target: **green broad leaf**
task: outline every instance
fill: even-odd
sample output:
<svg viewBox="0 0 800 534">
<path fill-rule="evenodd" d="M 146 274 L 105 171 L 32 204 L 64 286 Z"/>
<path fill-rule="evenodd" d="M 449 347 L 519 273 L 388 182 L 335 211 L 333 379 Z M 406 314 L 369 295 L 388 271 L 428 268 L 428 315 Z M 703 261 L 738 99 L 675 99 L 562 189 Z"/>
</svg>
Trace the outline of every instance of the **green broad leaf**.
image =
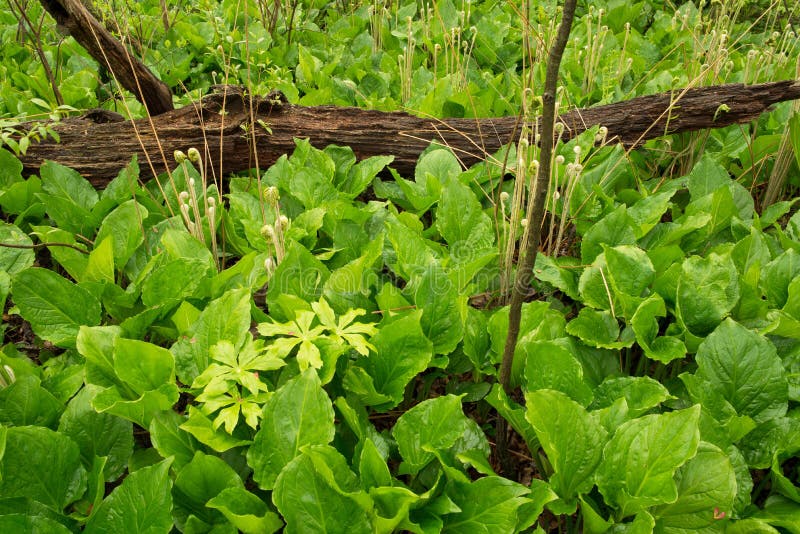
<svg viewBox="0 0 800 534">
<path fill-rule="evenodd" d="M 415 168 L 415 181 L 423 185 L 432 177 L 437 178 L 440 182 L 444 182 L 450 178 L 455 178 L 463 172 L 461 166 L 455 155 L 449 149 L 433 148 L 422 155 L 419 159 Z"/>
<path fill-rule="evenodd" d="M 407 281 L 415 279 L 423 274 L 428 266 L 436 262 L 436 256 L 421 235 L 404 224 L 397 217 L 391 216 L 386 220 L 386 235 L 391 244 L 395 254 L 395 261 L 386 261 L 394 270 Z"/>
<path fill-rule="evenodd" d="M 723 256 L 713 253 L 706 258 L 695 256 L 687 258 L 683 263 L 677 285 L 676 312 L 679 321 L 693 335 L 703 337 L 713 331 L 735 306 L 739 298 L 738 273 L 729 253 Z"/>
<path fill-rule="evenodd" d="M 114 343 L 114 367 L 116 375 L 128 385 L 138 394 L 157 389 L 166 384 L 173 384 L 175 377 L 175 359 L 169 350 L 144 341 L 117 338 Z"/>
<path fill-rule="evenodd" d="M 144 305 L 149 307 L 176 302 L 194 295 L 195 291 L 212 275 L 214 271 L 205 260 L 180 258 L 162 264 L 150 273 L 144 281 L 141 287 L 142 291 L 142 301 Z"/>
<path fill-rule="evenodd" d="M 712 156 L 705 153 L 697 163 L 696 163 L 687 177 L 688 179 L 687 185 L 692 199 L 698 199 L 715 192 L 722 187 L 725 187 L 732 182 L 727 171 L 724 167 L 714 160 Z"/>
<path fill-rule="evenodd" d="M 473 191 L 456 178 L 451 178 L 445 182 L 436 212 L 436 228 L 449 246 L 449 252 L 455 263 L 463 263 L 469 259 L 479 255 L 481 250 L 493 247 L 495 235 L 492 222 L 488 215 L 484 213 L 481 204 Z"/>
<path fill-rule="evenodd" d="M 555 287 L 574 300 L 580 300 L 578 287 L 579 259 L 567 256 L 557 257 L 551 257 L 539 252 L 536 257 L 535 262 L 534 274 L 537 279 L 548 283 Z"/>
<path fill-rule="evenodd" d="M 754 518 L 762 521 L 771 526 L 781 528 L 793 534 L 800 532 L 800 504 L 780 495 L 772 495 L 767 500 L 763 509 L 755 514 Z M 752 532 L 782 532 L 774 529 L 770 531 L 764 530 L 760 531 L 752 530 Z"/>
<path fill-rule="evenodd" d="M 660 223 L 648 234 L 640 241 L 640 245 L 648 250 L 678 244 L 684 237 L 693 233 L 699 230 L 706 230 L 712 221 L 712 216 L 707 213 L 704 212 L 691 215 L 684 215 L 674 222 Z"/>
<path fill-rule="evenodd" d="M 751 473 L 743 454 L 736 446 L 730 445 L 725 450 L 733 467 L 736 478 L 736 495 L 733 505 L 734 513 L 740 514 L 751 505 L 751 496 L 754 485 Z"/>
<path fill-rule="evenodd" d="M 789 120 L 789 137 L 798 167 L 800 167 L 800 113 L 794 112 Z"/>
<path fill-rule="evenodd" d="M 395 170 L 389 169 L 395 181 L 395 188 L 388 184 L 382 183 L 377 191 L 381 196 L 385 196 L 402 207 L 412 212 L 420 214 L 429 210 L 440 198 L 441 186 L 439 179 L 432 175 L 428 174 L 419 181 L 412 181 L 404 179 Z"/>
<path fill-rule="evenodd" d="M 288 241 L 286 255 L 275 271 L 270 281 L 267 293 L 267 303 L 271 310 L 278 298 L 282 295 L 292 295 L 308 302 L 317 301 L 322 294 L 324 286 L 330 275 L 328 268 L 317 259 L 304 247 L 296 242 Z M 293 319 L 293 317 L 274 317 L 278 320 L 284 320 Z"/>
<path fill-rule="evenodd" d="M 195 454 L 200 448 L 198 441 L 187 431 L 180 427 L 185 422 L 187 418 L 173 411 L 166 411 L 158 414 L 153 418 L 149 427 L 150 437 L 153 446 L 163 458 L 173 457 L 173 464 L 175 469 L 179 470 L 193 459 Z"/>
<path fill-rule="evenodd" d="M 780 531 L 770 525 L 769 522 L 759 519 L 748 518 L 746 519 L 739 519 L 729 523 L 725 527 L 725 534 L 780 534 Z"/>
<path fill-rule="evenodd" d="M 343 380 L 343 384 L 345 388 L 356 396 L 358 400 L 366 406 L 373 406 L 379 410 L 386 406 L 394 406 L 396 404 L 390 396 L 379 392 L 376 388 L 373 378 L 363 367 L 357 366 L 351 366 L 347 371 Z"/>
<path fill-rule="evenodd" d="M 764 230 L 778 222 L 783 216 L 790 212 L 791 208 L 800 200 L 800 198 L 796 197 L 790 200 L 779 201 L 764 208 L 759 217 L 760 228 Z"/>
<path fill-rule="evenodd" d="M 49 391 L 60 403 L 66 403 L 73 397 L 84 384 L 85 380 L 85 374 L 84 365 L 77 360 L 77 354 L 74 349 L 62 354 L 61 358 L 55 360 L 47 367 L 42 375 L 42 387 Z"/>
<path fill-rule="evenodd" d="M 393 485 L 393 479 L 385 458 L 373 441 L 369 438 L 364 438 L 358 463 L 360 483 L 362 488 L 368 491 L 373 488 L 384 487 Z"/>
<path fill-rule="evenodd" d="M 720 232 L 729 228 L 733 218 L 737 213 L 737 207 L 734 200 L 733 189 L 730 185 L 723 186 L 710 193 L 692 200 L 687 206 L 685 212 L 685 217 L 701 216 L 705 215 L 710 217 L 707 224 L 698 231 L 685 236 L 682 243 L 686 250 L 694 250 L 704 245 L 711 238 Z"/>
<path fill-rule="evenodd" d="M 344 387 L 356 393 L 365 386 L 357 384 L 366 378 L 371 384 L 371 389 L 380 395 L 379 400 L 375 408 L 380 411 L 388 410 L 398 405 L 403 399 L 406 386 L 415 376 L 425 370 L 433 357 L 433 345 L 423 332 L 420 323 L 421 312 L 415 311 L 393 322 L 391 326 L 381 329 L 370 341 L 374 348 L 374 352 L 358 360 L 355 365 L 364 370 L 365 374 L 355 374 L 348 372 L 344 379 Z M 375 404 L 368 398 L 360 398 L 367 405 Z"/>
<path fill-rule="evenodd" d="M 646 511 L 641 511 L 635 515 L 633 521 L 625 523 L 619 523 L 612 526 L 610 530 L 606 531 L 610 534 L 651 534 L 654 532 L 655 522 L 654 518 Z"/>
<path fill-rule="evenodd" d="M 45 213 L 45 209 L 38 197 L 42 192 L 41 180 L 35 176 L 31 176 L 27 180 L 13 183 L 14 184 L 0 188 L 0 207 L 6 214 L 17 215 L 34 220 L 38 220 L 44 217 Z"/>
<path fill-rule="evenodd" d="M 270 534 L 279 530 L 284 524 L 278 515 L 269 509 L 262 500 L 252 493 L 240 487 L 228 487 L 207 502 L 206 506 L 219 511 L 241 532 L 245 534 Z"/>
<path fill-rule="evenodd" d="M 70 534 L 72 531 L 62 524 L 52 519 L 41 516 L 24 515 L 19 513 L 8 514 L 0 515 L 0 531 L 5 532 L 30 532 L 54 534 Z"/>
<path fill-rule="evenodd" d="M 291 195 L 300 201 L 305 209 L 313 209 L 322 205 L 326 201 L 334 200 L 338 195 L 336 190 L 331 181 L 332 177 L 322 173 L 318 169 L 306 166 L 301 168 L 296 168 L 295 172 L 289 179 L 289 191 L 291 191 Z"/>
<path fill-rule="evenodd" d="M 587 407 L 593 400 L 592 388 L 583 380 L 583 369 L 580 363 L 564 346 L 552 341 L 539 340 L 523 344 L 522 348 L 525 354 L 525 390 L 529 392 L 542 389 L 556 390 L 565 394 L 582 406 Z"/>
<path fill-rule="evenodd" d="M 336 397 L 335 405 L 344 422 L 362 444 L 367 440 L 372 441 L 380 452 L 382 457 L 388 457 L 390 449 L 389 438 L 378 432 L 370 421 L 366 408 L 351 399 L 350 403 L 345 397 Z"/>
<path fill-rule="evenodd" d="M 87 469 L 92 467 L 95 457 L 105 457 L 105 463 L 103 469 L 104 481 L 109 482 L 118 479 L 125 469 L 134 447 L 133 426 L 130 422 L 113 415 L 96 412 L 91 406 L 92 392 L 85 387 L 70 401 L 60 420 L 58 431 L 70 438 L 78 445 L 82 462 Z"/>
<path fill-rule="evenodd" d="M 507 396 L 499 384 L 495 384 L 489 393 L 484 399 L 498 412 L 523 439 L 528 447 L 528 451 L 536 451 L 539 447 L 539 443 L 534 428 L 527 419 L 525 409 Z"/>
<path fill-rule="evenodd" d="M 247 462 L 253 470 L 253 477 L 262 489 L 272 489 L 281 470 L 300 453 L 301 446 L 310 445 L 324 445 L 330 443 L 334 436 L 334 414 L 332 404 L 326 392 L 322 389 L 320 381 L 315 371 L 310 369 L 291 380 L 275 391 L 264 406 L 260 429 L 256 434 L 253 443 L 247 453 Z"/>
<path fill-rule="evenodd" d="M 19 159 L 6 149 L 0 149 L 0 189 L 5 190 L 10 186 L 23 181 L 22 175 L 23 165 Z"/>
<path fill-rule="evenodd" d="M 144 242 L 143 221 L 147 218 L 148 212 L 146 208 L 134 200 L 130 200 L 120 205 L 105 217 L 100 226 L 95 241 L 99 243 L 109 236 L 113 236 L 113 255 L 115 263 L 118 269 L 123 269 L 136 249 Z"/>
<path fill-rule="evenodd" d="M 663 215 L 671 205 L 671 200 L 677 190 L 668 190 L 651 195 L 643 198 L 628 208 L 628 214 L 634 222 L 634 227 L 637 238 L 641 238 L 649 232 L 660 222 Z"/>
<path fill-rule="evenodd" d="M 701 441 L 696 456 L 679 468 L 675 475 L 679 498 L 673 503 L 660 506 L 652 510 L 652 514 L 656 519 L 657 528 L 666 534 L 678 534 L 688 532 L 697 532 L 719 526 L 719 515 L 723 514 L 730 517 L 736 492 L 736 479 L 734 469 L 727 455 L 715 446 Z"/>
<path fill-rule="evenodd" d="M 178 427 L 192 435 L 196 440 L 205 445 L 218 452 L 224 452 L 236 447 L 250 444 L 251 442 L 247 440 L 237 438 L 229 434 L 220 428 L 215 428 L 212 421 L 207 417 L 197 408 L 190 406 L 189 411 L 189 417 Z"/>
<path fill-rule="evenodd" d="M 654 280 L 655 270 L 647 254 L 641 249 L 635 246 L 624 245 L 613 247 L 603 246 L 610 285 L 616 293 L 636 297 L 641 296 Z"/>
<path fill-rule="evenodd" d="M 448 395 L 426 400 L 404 413 L 397 421 L 392 432 L 403 460 L 400 470 L 404 473 L 416 474 L 437 456 L 433 453 L 447 451 L 456 445 L 459 440 L 472 431 L 471 421 L 463 414 L 460 396 Z"/>
<path fill-rule="evenodd" d="M 603 459 L 597 470 L 596 481 L 599 490 L 608 504 L 618 509 L 618 516 L 623 518 L 634 515 L 650 506 L 675 503 L 678 497 L 677 487 L 673 477 L 677 469 L 683 465 L 696 454 L 699 442 L 699 427 L 700 406 L 696 405 L 690 408 L 658 415 L 650 415 L 628 421 L 618 428 L 616 432 L 603 449 Z"/>
<path fill-rule="evenodd" d="M 32 266 L 35 259 L 35 254 L 32 248 L 13 248 L 12 247 L 0 247 L 0 271 L 5 271 L 12 275 L 24 270 Z M 25 247 L 32 247 L 33 243 L 31 239 L 15 225 L 3 222 L 0 222 L 0 243 Z"/>
<path fill-rule="evenodd" d="M 403 529 L 413 532 L 420 527 L 409 519 L 410 510 L 426 500 L 425 496 L 421 496 L 403 487 L 391 486 L 383 486 L 370 489 L 369 496 L 374 500 L 376 512 L 373 521 L 374 531 L 383 533 L 396 532 Z M 438 525 L 441 529 L 441 519 Z"/>
<path fill-rule="evenodd" d="M 426 268 L 415 285 L 414 302 L 418 308 L 422 310 L 420 321 L 424 334 L 433 342 L 434 352 L 438 354 L 448 354 L 453 351 L 463 337 L 463 318 L 466 314 L 467 295 L 459 295 L 457 287 L 451 283 L 444 270 L 436 262 Z"/>
<path fill-rule="evenodd" d="M 139 173 L 140 171 L 136 154 L 134 154 L 128 164 L 120 170 L 116 177 L 107 185 L 100 194 L 100 198 L 99 203 L 92 208 L 95 213 L 102 207 L 104 213 L 130 199 L 132 195 L 138 188 Z"/>
<path fill-rule="evenodd" d="M 591 266 L 584 270 L 579 280 L 579 291 L 585 303 L 595 308 L 610 311 L 616 315 L 628 318 L 632 316 L 642 300 L 641 295 L 645 293 L 655 278 L 655 269 L 646 253 L 637 247 L 625 245 L 611 248 L 604 245 L 604 252 L 598 255 Z"/>
<path fill-rule="evenodd" d="M 0 424 L 12 426 L 20 426 L 33 425 L 54 428 L 56 423 L 64 408 L 62 404 L 46 389 L 41 386 L 39 378 L 33 375 L 19 376 L 13 383 L 0 390 Z"/>
<path fill-rule="evenodd" d="M 533 527 L 544 510 L 544 507 L 550 503 L 558 500 L 558 495 L 553 491 L 548 483 L 542 480 L 532 479 L 529 485 L 530 492 L 526 497 L 526 502 L 521 505 L 517 510 L 517 520 L 516 532 L 524 531 Z"/>
<path fill-rule="evenodd" d="M 173 528 L 171 487 L 172 482 L 169 476 L 169 469 L 172 459 L 166 459 L 154 465 L 137 470 L 126 477 L 120 485 L 112 491 L 92 514 L 84 530 L 86 534 L 114 532 L 153 534 L 167 533 Z"/>
<path fill-rule="evenodd" d="M 633 337 L 629 335 L 627 329 L 620 338 L 619 323 L 610 311 L 599 311 L 589 308 L 582 308 L 577 316 L 568 323 L 566 329 L 569 334 L 575 336 L 588 345 L 600 348 L 616 349 L 626 347 L 630 347 L 633 343 Z"/>
<path fill-rule="evenodd" d="M 211 293 L 213 297 L 218 297 L 230 289 L 247 288 L 252 292 L 255 292 L 266 284 L 268 279 L 266 271 L 264 268 L 264 261 L 268 256 L 264 253 L 259 253 L 251 252 L 238 260 L 237 263 L 216 274 L 211 280 Z"/>
<path fill-rule="evenodd" d="M 374 305 L 370 298 L 372 287 L 378 283 L 378 275 L 375 267 L 381 265 L 377 262 L 381 258 L 383 251 L 383 236 L 371 241 L 364 249 L 362 255 L 343 266 L 333 271 L 325 283 L 323 289 L 325 297 L 336 309 L 358 308 L 368 310 L 373 309 Z"/>
<path fill-rule="evenodd" d="M 463 343 L 462 350 L 476 370 L 482 370 L 488 368 L 490 364 L 490 341 L 487 330 L 488 314 L 469 305 L 467 309 L 467 314 L 465 318 Z"/>
<path fill-rule="evenodd" d="M 4 311 L 8 296 L 11 292 L 11 286 L 12 284 L 10 275 L 5 271 L 0 271 L 0 305 Z M 0 342 L 2 339 L 2 327 L 0 327 Z"/>
<path fill-rule="evenodd" d="M 620 398 L 624 398 L 631 418 L 639 417 L 673 397 L 661 383 L 649 377 L 640 377 L 627 376 L 608 378 L 594 390 L 594 402 L 591 407 L 597 409 L 609 407 Z"/>
<path fill-rule="evenodd" d="M 68 532 L 74 532 L 78 530 L 78 525 L 76 521 L 49 507 L 39 502 L 29 498 L 21 497 L 14 498 L 0 498 L 0 517 L 11 517 L 26 516 L 30 518 L 42 519 L 46 520 L 43 524 L 48 529 L 40 531 L 50 533 L 49 527 L 53 526 L 52 532 L 60 533 L 63 532 L 60 528 L 66 528 Z M 35 530 L 12 530 L 7 532 L 40 532 Z"/>
<path fill-rule="evenodd" d="M 583 407 L 560 392 L 551 390 L 540 390 L 526 393 L 526 417 L 535 430 L 537 437 L 553 468 L 553 473 L 549 480 L 550 486 L 565 502 L 565 506 L 574 510 L 578 496 L 588 492 L 594 484 L 594 474 L 601 460 L 602 449 L 607 440 L 607 431 Z"/>
<path fill-rule="evenodd" d="M 532 491 L 525 486 L 497 476 L 488 476 L 469 483 L 452 482 L 446 491 L 460 511 L 445 515 L 443 533 L 475 533 L 514 532 L 518 523 L 518 509 L 530 501 L 526 496 Z"/>
<path fill-rule="evenodd" d="M 93 235 L 97 222 L 91 211 L 93 207 L 98 201 L 98 195 L 94 187 L 74 170 L 60 165 L 51 161 L 46 161 L 40 169 L 43 193 L 39 195 L 39 199 L 44 203 L 46 211 L 60 229 L 73 233 L 88 236 Z"/>
<path fill-rule="evenodd" d="M 370 185 L 377 174 L 394 160 L 394 156 L 372 156 L 361 161 L 350 167 L 346 177 L 342 181 L 337 181 L 336 185 L 340 192 L 345 194 L 346 198 L 353 199 L 359 195 Z"/>
<path fill-rule="evenodd" d="M 178 228 L 168 227 L 161 237 L 160 242 L 161 246 L 165 254 L 173 259 L 183 258 L 202 261 L 206 262 L 210 269 L 216 270 L 216 265 L 212 254 L 204 242 L 199 240 L 181 226 Z"/>
<path fill-rule="evenodd" d="M 241 346 L 249 330 L 250 322 L 250 292 L 246 289 L 235 289 L 227 292 L 207 305 L 193 325 L 189 334 L 180 338 L 170 349 L 175 359 L 175 366 L 178 377 L 183 384 L 190 384 L 211 363 L 210 350 L 212 346 L 223 340 L 229 341 L 236 347 Z"/>
<path fill-rule="evenodd" d="M 794 249 L 789 249 L 764 266 L 761 276 L 761 284 L 764 290 L 767 300 L 771 307 L 780 309 L 788 303 L 788 289 L 790 284 L 796 277 L 800 276 L 800 253 Z"/>
<path fill-rule="evenodd" d="M 370 499 L 363 491 L 359 491 L 357 478 L 349 469 L 345 460 L 336 450 L 326 446 L 318 445 L 305 448 L 303 452 L 290 461 L 281 471 L 275 483 L 272 498 L 275 505 L 286 521 L 285 533 L 290 534 L 303 532 L 367 534 L 373 532 L 370 517 L 371 509 L 365 509 L 365 505 L 371 504 Z"/>
<path fill-rule="evenodd" d="M 90 253 L 88 257 L 88 262 L 81 278 L 79 282 L 105 282 L 113 284 L 115 280 L 114 267 L 113 236 L 108 236 L 98 243 Z"/>
<path fill-rule="evenodd" d="M 124 390 L 128 387 L 117 377 L 114 367 L 114 345 L 116 340 L 121 334 L 121 329 L 117 326 L 100 326 L 92 327 L 82 326 L 79 330 L 76 341 L 77 350 L 86 360 L 85 367 L 86 383 L 104 387 L 118 386 Z"/>
<path fill-rule="evenodd" d="M 728 318 L 713 331 L 699 347 L 696 358 L 698 366 L 695 376 L 701 383 L 701 389 L 705 395 L 718 394 L 734 409 L 736 414 L 750 417 L 758 423 L 778 418 L 786 414 L 788 398 L 788 384 L 782 362 L 776 352 L 774 345 L 764 338 Z M 725 413 L 715 405 L 703 403 L 720 422 L 726 420 Z"/>
<path fill-rule="evenodd" d="M 4 451 L 0 464 L 2 475 L 0 482 L 0 498 L 25 497 L 39 502 L 55 510 L 60 511 L 80 497 L 86 489 L 87 473 L 81 464 L 79 448 L 70 438 L 47 428 L 35 426 L 24 426 L 5 429 Z"/>
<path fill-rule="evenodd" d="M 592 226 L 581 239 L 581 260 L 583 264 L 591 264 L 594 260 L 603 250 L 603 245 L 611 247 L 619 245 L 634 245 L 636 241 L 636 226 L 634 220 L 629 216 L 625 205 L 621 205 Z"/>
<path fill-rule="evenodd" d="M 64 268 L 73 279 L 78 280 L 82 278 L 88 263 L 88 255 L 69 247 L 56 245 L 48 247 L 49 252 L 55 261 Z M 70 245 L 82 250 L 86 247 L 76 241 L 74 235 L 61 229 L 44 226 L 32 226 L 33 230 L 41 243 L 61 243 Z"/>
<path fill-rule="evenodd" d="M 67 280 L 53 271 L 43 268 L 33 267 L 18 273 L 13 279 L 12 296 L 23 318 L 29 322 L 36 334 L 55 345 L 63 347 L 74 347 L 79 328 L 83 325 L 88 326 L 97 326 L 100 322 L 101 314 L 100 303 L 89 292 Z"/>
<path fill-rule="evenodd" d="M 648 358 L 659 361 L 665 364 L 677 359 L 685 357 L 687 350 L 682 340 L 674 336 L 659 336 L 659 323 L 657 317 L 665 317 L 667 313 L 663 298 L 658 293 L 653 293 L 646 299 L 642 301 L 631 319 L 630 324 L 638 343 Z"/>
<path fill-rule="evenodd" d="M 237 488 L 244 489 L 242 480 L 226 462 L 216 456 L 208 455 L 198 451 L 190 462 L 178 471 L 174 484 L 172 492 L 174 507 L 173 512 L 178 528 L 184 528 L 192 516 L 208 525 L 223 524 L 228 522 L 221 512 L 214 509 L 206 507 L 206 503 L 226 489 L 231 488 Z"/>
<path fill-rule="evenodd" d="M 522 342 L 541 340 L 551 340 L 564 337 L 566 324 L 563 313 L 553 310 L 548 302 L 535 301 L 522 304 L 519 342 L 515 359 L 515 366 L 519 362 L 519 376 L 522 372 L 524 359 L 521 355 L 520 346 Z M 503 353 L 508 333 L 509 313 L 509 308 L 506 306 L 495 311 L 488 320 L 487 327 L 490 335 L 492 351 L 495 355 L 495 363 L 499 363 L 500 358 Z"/>
<path fill-rule="evenodd" d="M 99 412 L 107 412 L 129 420 L 144 428 L 148 427 L 151 421 L 159 412 L 171 410 L 173 405 L 179 400 L 179 390 L 174 383 L 161 385 L 158 389 L 146 391 L 136 398 L 124 398 L 116 387 L 111 387 L 100 392 L 92 399 L 92 406 Z"/>
</svg>

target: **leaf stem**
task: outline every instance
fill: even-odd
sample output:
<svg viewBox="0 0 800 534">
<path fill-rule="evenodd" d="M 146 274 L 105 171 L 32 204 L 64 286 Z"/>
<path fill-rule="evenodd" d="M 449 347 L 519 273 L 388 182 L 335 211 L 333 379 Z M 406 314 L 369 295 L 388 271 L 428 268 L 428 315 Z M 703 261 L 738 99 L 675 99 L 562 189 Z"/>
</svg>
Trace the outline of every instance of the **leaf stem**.
<svg viewBox="0 0 800 534">
<path fill-rule="evenodd" d="M 4 243 L 0 242 L 0 247 L 22 249 L 37 249 L 46 247 L 57 246 L 70 248 L 79 252 L 88 256 L 89 252 L 74 245 L 67 243 L 52 242 L 48 243 L 41 243 L 37 244 L 27 245 Z"/>
</svg>

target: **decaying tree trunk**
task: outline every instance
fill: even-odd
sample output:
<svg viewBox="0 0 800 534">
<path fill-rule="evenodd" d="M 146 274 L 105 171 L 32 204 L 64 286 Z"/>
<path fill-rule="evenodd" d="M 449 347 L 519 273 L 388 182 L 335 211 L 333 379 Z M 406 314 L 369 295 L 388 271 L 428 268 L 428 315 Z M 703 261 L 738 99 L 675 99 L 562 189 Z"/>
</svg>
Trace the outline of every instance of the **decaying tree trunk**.
<svg viewBox="0 0 800 534">
<path fill-rule="evenodd" d="M 89 11 L 80 0 L 40 0 L 42 5 L 56 21 L 60 29 L 68 33 L 98 61 L 112 73 L 121 86 L 135 95 L 145 106 L 151 115 L 157 115 L 174 109 L 172 102 L 172 95 L 168 86 L 160 80 L 140 61 L 126 50 L 122 43 L 112 36 Z"/>
<path fill-rule="evenodd" d="M 52 160 L 75 169 L 98 187 L 104 187 L 136 153 L 145 178 L 174 167 L 173 151 L 195 147 L 202 151 L 218 176 L 255 167 L 256 157 L 260 167 L 265 168 L 294 149 L 294 138 L 309 138 L 313 145 L 321 148 L 330 144 L 351 146 L 359 158 L 387 154 L 396 156 L 392 166 L 402 173 L 411 172 L 420 153 L 433 141 L 449 146 L 466 166 L 477 162 L 511 141 L 518 130 L 518 119 L 514 117 L 478 119 L 426 119 L 399 112 L 390 113 L 332 106 L 304 107 L 287 104 L 280 94 L 251 98 L 239 88 L 228 86 L 198 103 L 153 117 L 128 122 L 108 112 L 91 112 L 80 118 L 67 119 L 56 125 L 61 142 L 48 141 L 32 144 L 22 160 L 27 174 L 37 173 L 44 160 Z M 558 118 L 566 127 L 561 139 L 568 139 L 597 124 L 608 127 L 608 139 L 616 138 L 629 147 L 666 134 L 720 127 L 753 120 L 775 103 L 800 98 L 800 81 L 783 81 L 756 85 L 736 84 L 689 89 L 638 98 L 608 105 L 569 111 Z"/>
</svg>

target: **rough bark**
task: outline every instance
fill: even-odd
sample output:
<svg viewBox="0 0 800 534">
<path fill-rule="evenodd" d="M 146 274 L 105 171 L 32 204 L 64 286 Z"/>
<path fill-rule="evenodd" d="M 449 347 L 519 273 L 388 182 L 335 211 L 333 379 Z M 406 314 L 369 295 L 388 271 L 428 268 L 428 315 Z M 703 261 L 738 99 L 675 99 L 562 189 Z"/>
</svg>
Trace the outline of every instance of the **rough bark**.
<svg viewBox="0 0 800 534">
<path fill-rule="evenodd" d="M 104 187 L 134 155 L 138 155 L 143 177 L 148 177 L 174 166 L 172 152 L 196 147 L 203 152 L 217 175 L 253 168 L 256 157 L 250 142 L 254 136 L 259 166 L 265 168 L 294 148 L 294 138 L 309 138 L 314 146 L 323 147 L 332 144 L 351 146 L 359 158 L 383 154 L 395 155 L 393 167 L 402 172 L 411 172 L 419 155 L 432 141 L 450 146 L 466 166 L 479 161 L 509 142 L 518 130 L 517 117 L 433 120 L 398 112 L 391 113 L 329 106 L 304 107 L 287 104 L 279 94 L 250 98 L 239 88 L 227 87 L 199 103 L 153 117 L 128 122 L 109 112 L 91 112 L 80 118 L 67 119 L 54 126 L 60 135 L 61 143 L 49 140 L 31 145 L 22 160 L 27 174 L 37 173 L 44 160 L 52 160 L 74 168 L 98 187 Z M 775 103 L 800 98 L 800 82 L 792 80 L 754 85 L 735 84 L 679 90 L 666 94 L 646 96 L 608 105 L 569 111 L 559 117 L 566 126 L 562 139 L 568 139 L 595 125 L 607 126 L 609 134 L 629 147 L 666 134 L 720 127 L 753 120 Z"/>
<path fill-rule="evenodd" d="M 40 0 L 42 5 L 55 20 L 59 28 L 73 36 L 77 42 L 87 50 L 91 56 L 106 67 L 113 75 L 123 88 L 133 93 L 140 102 L 145 105 L 150 115 L 157 115 L 173 110 L 172 95 L 168 86 L 160 80 L 140 61 L 136 58 L 115 38 L 98 21 L 80 0 Z"/>
</svg>

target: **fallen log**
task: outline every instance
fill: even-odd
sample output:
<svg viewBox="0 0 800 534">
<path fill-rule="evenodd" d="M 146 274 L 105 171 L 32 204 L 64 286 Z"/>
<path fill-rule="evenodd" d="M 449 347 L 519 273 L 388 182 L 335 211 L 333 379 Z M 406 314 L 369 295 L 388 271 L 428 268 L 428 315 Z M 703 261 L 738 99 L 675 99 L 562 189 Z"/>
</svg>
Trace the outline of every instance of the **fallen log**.
<svg viewBox="0 0 800 534">
<path fill-rule="evenodd" d="M 402 173 L 411 172 L 419 155 L 432 141 L 449 146 L 466 166 L 485 158 L 518 135 L 519 121 L 517 117 L 435 120 L 398 112 L 384 112 L 328 106 L 306 107 L 291 105 L 277 92 L 266 97 L 250 96 L 242 88 L 227 86 L 196 104 L 152 117 L 129 121 L 109 112 L 91 112 L 79 118 L 67 119 L 53 126 L 60 136 L 60 144 L 50 140 L 32 144 L 22 159 L 26 174 L 35 174 L 44 160 L 52 160 L 75 169 L 98 188 L 103 188 L 134 155 L 138 155 L 143 179 L 175 166 L 172 156 L 174 151 L 197 147 L 218 176 L 258 167 L 265 168 L 294 149 L 294 138 L 308 138 L 313 145 L 321 148 L 330 144 L 350 146 L 359 158 L 387 154 L 396 156 L 392 166 Z M 789 80 L 755 85 L 735 84 L 677 90 L 669 93 L 640 97 L 613 104 L 569 111 L 558 118 L 566 126 L 561 139 L 570 139 L 594 125 L 607 126 L 609 139 L 615 138 L 628 147 L 634 147 L 646 140 L 674 133 L 721 127 L 753 120 L 776 103 L 800 98 L 800 81 Z"/>
<path fill-rule="evenodd" d="M 94 59 L 107 68 L 123 88 L 134 94 L 139 101 L 143 103 L 151 115 L 157 115 L 173 109 L 172 95 L 168 86 L 154 75 L 140 60 L 135 57 L 98 21 L 81 0 L 40 0 L 41 4 L 54 19 L 61 30 L 73 36 L 77 42 L 87 50 Z"/>
</svg>

